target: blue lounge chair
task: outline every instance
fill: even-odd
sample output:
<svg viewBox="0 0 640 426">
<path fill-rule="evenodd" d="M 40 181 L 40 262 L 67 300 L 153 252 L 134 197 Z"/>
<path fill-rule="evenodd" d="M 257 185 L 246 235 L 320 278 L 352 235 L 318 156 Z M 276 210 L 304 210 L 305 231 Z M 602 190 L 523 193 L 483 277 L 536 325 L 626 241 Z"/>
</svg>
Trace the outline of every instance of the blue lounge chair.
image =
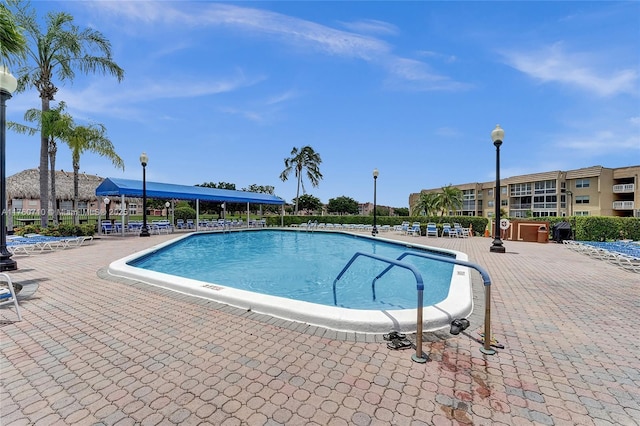
<svg viewBox="0 0 640 426">
<path fill-rule="evenodd" d="M 431 222 L 427 224 L 426 232 L 426 236 L 429 237 L 438 237 L 438 233 L 437 226 L 435 223 L 431 223 Z"/>
</svg>

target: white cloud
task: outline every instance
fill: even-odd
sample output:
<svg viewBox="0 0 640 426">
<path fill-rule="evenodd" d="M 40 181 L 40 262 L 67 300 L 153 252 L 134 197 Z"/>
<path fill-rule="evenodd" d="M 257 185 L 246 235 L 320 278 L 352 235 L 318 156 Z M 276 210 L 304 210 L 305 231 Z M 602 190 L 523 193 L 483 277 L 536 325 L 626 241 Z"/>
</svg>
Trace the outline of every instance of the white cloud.
<svg viewBox="0 0 640 426">
<path fill-rule="evenodd" d="M 254 33 L 261 37 L 273 37 L 282 43 L 300 46 L 304 51 L 315 50 L 331 55 L 354 58 L 377 64 L 388 70 L 397 79 L 403 79 L 414 84 L 403 88 L 414 88 L 420 90 L 457 90 L 464 86 L 446 77 L 433 72 L 422 62 L 392 54 L 392 46 L 382 40 L 372 37 L 336 29 L 309 21 L 269 11 L 226 4 L 210 3 L 196 3 L 196 8 L 189 8 L 180 2 L 180 10 L 174 7 L 174 3 L 162 2 L 89 2 L 93 8 L 99 8 L 100 12 L 122 16 L 131 20 L 149 24 L 169 24 L 178 32 L 180 26 L 192 27 L 201 26 L 223 26 L 241 30 L 248 34 Z M 366 24 L 369 29 L 392 31 L 394 27 L 379 21 L 361 21 L 360 30 Z M 419 81 L 423 84 L 415 85 Z M 124 3 L 124 7 L 119 6 Z"/>
<path fill-rule="evenodd" d="M 395 25 L 385 22 L 377 20 L 366 19 L 362 20 L 353 22 L 341 22 L 342 26 L 351 31 L 360 33 L 375 34 L 394 35 L 398 33 L 398 29 Z"/>
<path fill-rule="evenodd" d="M 536 51 L 513 51 L 504 53 L 506 61 L 509 65 L 526 74 L 544 83 L 551 82 L 557 82 L 582 89 L 600 96 L 606 97 L 624 93 L 633 93 L 637 91 L 638 72 L 636 68 L 629 68 L 617 70 L 610 70 L 600 64 L 600 60 L 592 54 L 567 53 L 560 42 L 547 47 Z"/>
</svg>

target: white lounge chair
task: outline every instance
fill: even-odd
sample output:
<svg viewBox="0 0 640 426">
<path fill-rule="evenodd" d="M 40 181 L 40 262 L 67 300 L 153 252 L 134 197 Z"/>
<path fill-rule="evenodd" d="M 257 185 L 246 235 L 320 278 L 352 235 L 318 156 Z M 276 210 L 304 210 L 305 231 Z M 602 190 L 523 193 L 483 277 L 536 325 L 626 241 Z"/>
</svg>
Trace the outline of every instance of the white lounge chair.
<svg viewBox="0 0 640 426">
<path fill-rule="evenodd" d="M 419 236 L 421 235 L 421 231 L 420 222 L 413 222 L 412 226 L 408 229 L 407 234 L 410 235 L 415 236 Z"/>
<path fill-rule="evenodd" d="M 437 225 L 435 223 L 429 222 L 427 225 L 426 232 L 426 236 L 429 237 L 438 237 Z"/>
<path fill-rule="evenodd" d="M 16 313 L 18 317 L 18 321 L 22 321 L 20 310 L 14 288 L 13 284 L 9 275 L 5 273 L 0 273 L 0 278 L 6 281 L 8 287 L 0 286 L 0 306 L 8 304 L 13 304 L 16 310 Z"/>
</svg>

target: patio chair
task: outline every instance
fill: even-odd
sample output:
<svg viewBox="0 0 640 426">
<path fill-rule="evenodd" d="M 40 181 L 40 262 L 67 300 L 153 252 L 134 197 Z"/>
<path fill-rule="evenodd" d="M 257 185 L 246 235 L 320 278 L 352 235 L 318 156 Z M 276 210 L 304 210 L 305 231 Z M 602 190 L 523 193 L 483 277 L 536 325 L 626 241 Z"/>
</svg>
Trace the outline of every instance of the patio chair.
<svg viewBox="0 0 640 426">
<path fill-rule="evenodd" d="M 427 224 L 426 232 L 426 236 L 429 237 L 438 237 L 438 233 L 437 226 L 435 223 L 431 223 L 431 222 Z"/>
<path fill-rule="evenodd" d="M 413 222 L 412 226 L 408 229 L 407 234 L 408 235 L 417 236 L 421 236 L 421 229 L 420 222 Z"/>
<path fill-rule="evenodd" d="M 13 284 L 9 275 L 5 273 L 0 273 L 0 278 L 4 279 L 7 284 L 7 289 L 0 285 L 0 306 L 8 304 L 13 304 L 16 310 L 16 313 L 18 317 L 18 321 L 22 320 L 17 298 Z"/>
<path fill-rule="evenodd" d="M 109 234 L 113 232 L 113 230 L 112 223 L 109 221 L 102 221 L 101 223 L 101 227 L 103 234 Z"/>
</svg>

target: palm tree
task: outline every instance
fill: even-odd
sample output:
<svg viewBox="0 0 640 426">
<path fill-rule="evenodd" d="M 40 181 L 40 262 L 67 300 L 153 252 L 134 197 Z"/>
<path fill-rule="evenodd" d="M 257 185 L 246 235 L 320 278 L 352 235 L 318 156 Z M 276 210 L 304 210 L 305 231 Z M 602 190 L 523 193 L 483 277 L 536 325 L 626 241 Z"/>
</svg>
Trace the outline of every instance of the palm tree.
<svg viewBox="0 0 640 426">
<path fill-rule="evenodd" d="M 302 179 L 302 172 L 306 169 L 306 174 L 313 187 L 317 187 L 320 181 L 323 177 L 319 169 L 319 165 L 322 161 L 319 154 L 314 151 L 312 147 L 305 146 L 300 149 L 294 147 L 291 152 L 291 157 L 284 159 L 285 166 L 285 170 L 281 173 L 280 178 L 283 182 L 287 180 L 290 172 L 295 169 L 295 175 L 298 181 L 297 188 L 295 210 L 295 215 L 298 215 L 298 201 L 300 194 L 300 189 L 301 185 L 304 193 L 305 191 Z"/>
<path fill-rule="evenodd" d="M 426 216 L 430 216 L 436 213 L 441 207 L 441 198 L 440 194 L 434 193 L 420 193 L 419 197 L 416 202 L 412 208 L 413 211 L 418 213 L 423 212 Z"/>
<path fill-rule="evenodd" d="M 116 76 L 119 82 L 124 78 L 124 71 L 112 59 L 110 42 L 98 31 L 91 29 L 80 29 L 73 22 L 73 16 L 64 12 L 50 12 L 46 17 L 46 31 L 42 33 L 35 11 L 27 5 L 16 4 L 14 16 L 17 24 L 23 28 L 32 42 L 27 48 L 27 62 L 18 72 L 18 91 L 23 91 L 30 87 L 35 87 L 40 94 L 42 114 L 50 110 L 50 104 L 58 89 L 52 80 L 54 73 L 60 81 L 71 80 L 75 77 L 75 68 L 86 74 L 98 71 Z M 49 144 L 48 136 L 42 131 L 40 151 L 40 181 L 41 225 L 47 227 L 49 197 L 47 183 L 49 170 L 48 166 Z"/>
<path fill-rule="evenodd" d="M 4 4 L 0 4 L 0 64 L 7 63 L 11 63 L 11 57 L 16 56 L 20 58 L 24 56 L 26 45 L 26 40 L 20 28 L 16 25 L 15 18 L 12 13 L 8 10 Z"/>
<path fill-rule="evenodd" d="M 8 127 L 16 132 L 26 134 L 33 135 L 39 132 L 46 135 L 48 148 L 48 158 L 52 170 L 50 183 L 51 199 L 53 200 L 54 210 L 57 210 L 56 201 L 57 201 L 55 179 L 55 162 L 57 150 L 57 144 L 56 139 L 63 139 L 68 132 L 72 125 L 73 121 L 69 114 L 64 113 L 65 106 L 65 102 L 60 102 L 56 108 L 49 110 L 44 113 L 37 109 L 30 109 L 25 113 L 24 118 L 27 122 L 37 123 L 37 127 L 31 127 L 17 123 L 9 122 Z M 57 218 L 57 214 L 54 214 L 54 224 L 58 223 Z"/>
<path fill-rule="evenodd" d="M 461 190 L 449 184 L 449 185 L 442 188 L 442 192 L 440 194 L 440 207 L 442 208 L 441 215 L 443 217 L 445 212 L 455 212 L 463 207 L 463 194 Z"/>
<path fill-rule="evenodd" d="M 124 171 L 124 162 L 116 153 L 113 145 L 106 135 L 106 128 L 101 124 L 92 124 L 87 126 L 73 126 L 65 136 L 65 140 L 72 152 L 74 188 L 73 210 L 77 211 L 79 192 L 79 179 L 80 157 L 83 152 L 89 151 L 110 159 L 115 167 L 120 168 Z M 76 221 L 78 216 L 74 216 Z"/>
</svg>

